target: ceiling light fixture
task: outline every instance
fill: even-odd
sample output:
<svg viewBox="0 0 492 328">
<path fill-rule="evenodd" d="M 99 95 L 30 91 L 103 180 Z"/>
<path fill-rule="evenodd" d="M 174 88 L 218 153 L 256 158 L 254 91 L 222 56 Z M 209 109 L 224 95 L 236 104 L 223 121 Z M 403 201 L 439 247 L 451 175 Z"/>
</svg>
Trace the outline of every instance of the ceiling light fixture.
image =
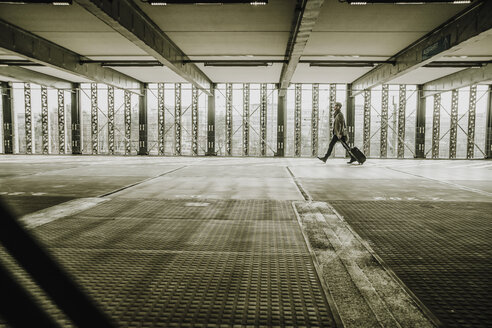
<svg viewBox="0 0 492 328">
<path fill-rule="evenodd" d="M 265 5 L 268 4 L 268 0 L 263 0 L 259 1 L 253 0 L 142 0 L 143 2 L 147 2 L 151 5 L 213 5 L 236 4 L 247 4 L 255 6 Z"/>
</svg>

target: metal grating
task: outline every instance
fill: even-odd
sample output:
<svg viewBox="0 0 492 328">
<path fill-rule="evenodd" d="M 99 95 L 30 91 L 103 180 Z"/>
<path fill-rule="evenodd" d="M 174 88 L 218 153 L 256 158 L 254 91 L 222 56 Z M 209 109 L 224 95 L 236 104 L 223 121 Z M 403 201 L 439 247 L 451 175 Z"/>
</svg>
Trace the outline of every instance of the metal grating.
<svg viewBox="0 0 492 328">
<path fill-rule="evenodd" d="M 410 289 L 439 319 L 447 327 L 489 327 L 492 320 L 492 300 L 489 293 L 492 276 L 490 225 L 492 218 L 492 203 L 444 202 L 340 201 L 333 201 L 332 205 L 359 234 L 362 238 L 368 241 L 376 252 Z"/>
<path fill-rule="evenodd" d="M 58 124 L 59 146 L 59 153 L 61 154 L 65 154 L 65 144 L 66 140 L 65 135 L 65 113 L 64 94 L 64 90 L 57 90 L 58 108 Z"/>
<path fill-rule="evenodd" d="M 227 200 L 178 200 L 163 201 L 145 200 L 112 200 L 71 218 L 61 219 L 34 230 L 37 235 L 106 312 L 122 327 L 182 327 L 251 326 L 334 327 L 334 321 L 297 222 L 290 202 L 251 200 L 245 201 Z"/>
<path fill-rule="evenodd" d="M 41 87 L 41 106 L 42 128 L 42 153 L 45 154 L 49 154 L 49 124 L 48 97 L 48 92 L 46 87 L 42 86 Z"/>
<path fill-rule="evenodd" d="M 312 88 L 312 115 L 311 119 L 312 137 L 312 156 L 314 157 L 318 155 L 318 150 L 319 142 L 318 143 L 319 126 L 319 84 L 313 84 Z"/>
</svg>

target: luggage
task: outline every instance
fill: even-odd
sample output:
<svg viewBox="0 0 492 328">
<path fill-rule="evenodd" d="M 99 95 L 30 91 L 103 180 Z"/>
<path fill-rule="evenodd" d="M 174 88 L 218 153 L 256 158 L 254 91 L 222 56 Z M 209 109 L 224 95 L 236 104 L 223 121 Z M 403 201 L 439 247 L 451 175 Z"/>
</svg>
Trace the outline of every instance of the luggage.
<svg viewBox="0 0 492 328">
<path fill-rule="evenodd" d="M 366 160 L 366 156 L 362 153 L 364 152 L 360 151 L 357 147 L 350 148 L 348 144 L 346 142 L 342 141 L 341 141 L 344 148 L 362 165 Z"/>
</svg>

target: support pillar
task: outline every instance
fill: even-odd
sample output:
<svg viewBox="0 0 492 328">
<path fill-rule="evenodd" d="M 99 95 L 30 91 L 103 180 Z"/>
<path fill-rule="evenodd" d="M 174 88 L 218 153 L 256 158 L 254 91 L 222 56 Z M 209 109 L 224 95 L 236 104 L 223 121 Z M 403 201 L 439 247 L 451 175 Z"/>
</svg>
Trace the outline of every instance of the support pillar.
<svg viewBox="0 0 492 328">
<path fill-rule="evenodd" d="M 181 102 L 181 83 L 176 83 L 175 86 L 175 113 L 174 117 L 175 121 L 174 128 L 175 126 L 175 148 L 174 155 L 179 156 L 181 155 L 181 143 L 182 139 L 181 132 L 182 131 L 181 126 L 181 117 L 182 113 Z"/>
<path fill-rule="evenodd" d="M 432 147 L 432 158 L 435 159 L 439 158 L 439 153 L 440 131 L 440 116 L 441 98 L 441 94 L 440 93 L 434 95 L 433 119 L 433 124 Z"/>
<path fill-rule="evenodd" d="M 48 114 L 49 116 L 48 105 L 48 95 L 47 88 L 43 86 L 41 86 L 41 106 L 42 128 L 42 153 L 45 154 L 49 154 L 49 147 L 50 149 L 49 140 L 49 119 Z"/>
<path fill-rule="evenodd" d="M 406 85 L 399 85 L 399 97 L 398 120 L 398 139 L 397 158 L 404 158 L 405 142 L 404 144 L 405 139 L 406 109 Z"/>
<path fill-rule="evenodd" d="M 59 154 L 65 154 L 65 109 L 64 94 L 64 90 L 57 90 L 58 108 L 58 124 L 59 150 Z"/>
<path fill-rule="evenodd" d="M 215 91 L 213 88 L 210 93 L 213 95 L 208 96 L 208 107 L 207 130 L 207 151 L 206 156 L 216 156 L 215 145 Z"/>
<path fill-rule="evenodd" d="M 489 85 L 488 92 L 487 114 L 486 124 L 486 144 L 485 149 L 486 158 L 492 158 L 492 85 Z"/>
<path fill-rule="evenodd" d="M 264 83 L 260 85 L 260 148 L 261 156 L 266 156 L 267 136 L 267 85 L 268 84 Z"/>
<path fill-rule="evenodd" d="M 33 153 L 32 132 L 32 103 L 30 83 L 24 83 L 24 92 L 25 114 L 25 124 L 26 146 L 26 152 L 27 154 L 31 154 Z"/>
<path fill-rule="evenodd" d="M 165 151 L 165 116 L 164 93 L 164 83 L 159 83 L 158 86 L 158 155 L 163 156 Z"/>
<path fill-rule="evenodd" d="M 232 84 L 227 82 L 226 87 L 226 101 L 225 126 L 226 130 L 225 143 L 225 155 L 227 156 L 231 156 L 232 154 L 232 137 L 233 133 L 232 120 Z"/>
<path fill-rule="evenodd" d="M 80 94 L 80 84 L 76 82 L 73 87 L 71 94 L 71 124 L 72 146 L 72 154 L 76 155 L 81 154 L 81 117 Z"/>
<path fill-rule="evenodd" d="M 249 156 L 249 139 L 250 111 L 250 84 L 248 83 L 243 85 L 243 155 L 245 156 Z"/>
<path fill-rule="evenodd" d="M 458 90 L 456 89 L 452 91 L 451 117 L 450 133 L 449 154 L 449 158 L 452 159 L 456 158 L 457 142 L 458 119 Z"/>
<path fill-rule="evenodd" d="M 199 97 L 199 91 L 193 84 L 192 87 L 192 114 L 191 112 L 192 118 L 192 155 L 197 157 L 198 153 L 198 141 L 199 121 L 198 117 L 199 113 L 198 107 Z"/>
<path fill-rule="evenodd" d="M 470 86 L 469 108 L 468 115 L 469 115 L 468 120 L 468 124 L 467 147 L 467 159 L 471 159 L 474 158 L 475 139 L 476 113 L 476 102 L 477 86 L 475 85 Z"/>
<path fill-rule="evenodd" d="M 329 137 L 331 140 L 331 134 L 333 130 L 334 120 L 334 109 L 336 102 L 336 84 L 330 84 L 329 91 L 329 125 L 330 137 Z"/>
<path fill-rule="evenodd" d="M 114 153 L 114 99 L 114 87 L 112 86 L 108 86 L 108 148 L 109 154 L 113 155 Z"/>
<path fill-rule="evenodd" d="M 125 155 L 130 155 L 131 153 L 131 95 L 130 91 L 126 90 L 124 92 L 124 106 L 125 128 Z"/>
<path fill-rule="evenodd" d="M 346 98 L 347 104 L 346 113 L 347 127 L 349 139 L 348 143 L 350 147 L 354 147 L 355 131 L 355 100 L 353 96 L 352 95 L 352 84 L 348 84 L 347 87 L 347 93 Z"/>
<path fill-rule="evenodd" d="M 387 158 L 387 151 L 388 119 L 388 105 L 389 91 L 389 87 L 386 83 L 382 87 L 382 98 L 381 119 L 381 123 L 380 146 L 380 158 Z"/>
<path fill-rule="evenodd" d="M 147 107 L 147 94 L 148 84 L 146 83 L 142 83 L 140 88 L 139 105 L 139 148 L 138 155 L 148 155 L 148 135 L 147 130 L 148 130 Z"/>
<path fill-rule="evenodd" d="M 277 120 L 277 151 L 275 155 L 279 157 L 285 157 L 285 123 L 287 104 L 287 99 L 286 95 L 282 96 L 281 97 L 280 92 L 278 92 L 278 97 Z"/>
<path fill-rule="evenodd" d="M 312 89 L 312 117 L 311 121 L 312 135 L 312 156 L 315 157 L 318 155 L 318 145 L 319 123 L 319 84 L 313 84 Z"/>
<path fill-rule="evenodd" d="M 301 112 L 302 98 L 302 85 L 298 83 L 295 86 L 295 101 L 294 124 L 294 156 L 298 158 L 301 154 L 301 125 L 302 123 L 301 118 L 302 110 Z"/>
<path fill-rule="evenodd" d="M 97 83 L 91 83 L 91 136 L 92 154 L 98 154 L 98 102 L 97 87 Z"/>
<path fill-rule="evenodd" d="M 12 85 L 7 82 L 0 82 L 2 91 L 2 105 L 3 125 L 4 147 L 4 154 L 13 154 L 13 137 L 12 104 Z"/>
<path fill-rule="evenodd" d="M 425 132 L 426 110 L 426 99 L 423 95 L 423 85 L 418 85 L 417 96 L 418 97 L 417 102 L 416 118 L 415 139 L 415 158 L 425 158 Z"/>
<path fill-rule="evenodd" d="M 367 157 L 370 153 L 370 145 L 371 139 L 370 141 L 371 135 L 370 137 L 371 115 L 371 91 L 369 90 L 364 90 L 364 114 L 363 137 L 363 151 Z"/>
</svg>

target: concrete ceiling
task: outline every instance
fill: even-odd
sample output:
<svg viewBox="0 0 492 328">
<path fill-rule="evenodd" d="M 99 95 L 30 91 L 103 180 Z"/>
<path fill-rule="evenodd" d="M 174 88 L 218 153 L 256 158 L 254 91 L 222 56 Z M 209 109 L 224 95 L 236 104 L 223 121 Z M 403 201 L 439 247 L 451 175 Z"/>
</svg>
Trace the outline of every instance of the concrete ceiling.
<svg viewBox="0 0 492 328">
<path fill-rule="evenodd" d="M 201 61 L 214 60 L 283 60 L 285 55 L 295 13 L 296 0 L 270 0 L 267 6 L 252 6 L 243 4 L 214 6 L 182 5 L 154 6 L 135 0 L 135 2 L 150 18 L 191 60 Z M 300 60 L 386 60 L 442 24 L 468 6 L 448 4 L 406 5 L 383 4 L 378 5 L 354 6 L 334 0 L 325 0 L 317 22 Z M 19 27 L 90 59 L 95 60 L 154 60 L 147 53 L 83 8 L 75 3 L 69 6 L 33 5 L 16 5 L 0 4 L 0 19 Z M 253 82 L 278 83 L 282 67 L 282 63 L 274 63 L 264 67 L 215 67 L 197 63 L 198 67 L 215 83 L 228 82 Z M 311 67 L 305 63 L 299 63 L 292 79 L 293 83 L 350 83 L 372 69 L 371 67 Z M 118 71 L 143 82 L 186 82 L 183 78 L 165 67 L 113 67 Z M 439 60 L 492 60 L 492 36 L 487 36 L 456 51 Z M 390 83 L 422 84 L 460 70 L 455 68 L 420 68 L 396 79 Z M 84 82 L 81 78 L 58 72 L 55 68 L 25 67 L 74 82 Z M 0 51 L 0 60 L 14 59 L 10 53 Z"/>
</svg>

